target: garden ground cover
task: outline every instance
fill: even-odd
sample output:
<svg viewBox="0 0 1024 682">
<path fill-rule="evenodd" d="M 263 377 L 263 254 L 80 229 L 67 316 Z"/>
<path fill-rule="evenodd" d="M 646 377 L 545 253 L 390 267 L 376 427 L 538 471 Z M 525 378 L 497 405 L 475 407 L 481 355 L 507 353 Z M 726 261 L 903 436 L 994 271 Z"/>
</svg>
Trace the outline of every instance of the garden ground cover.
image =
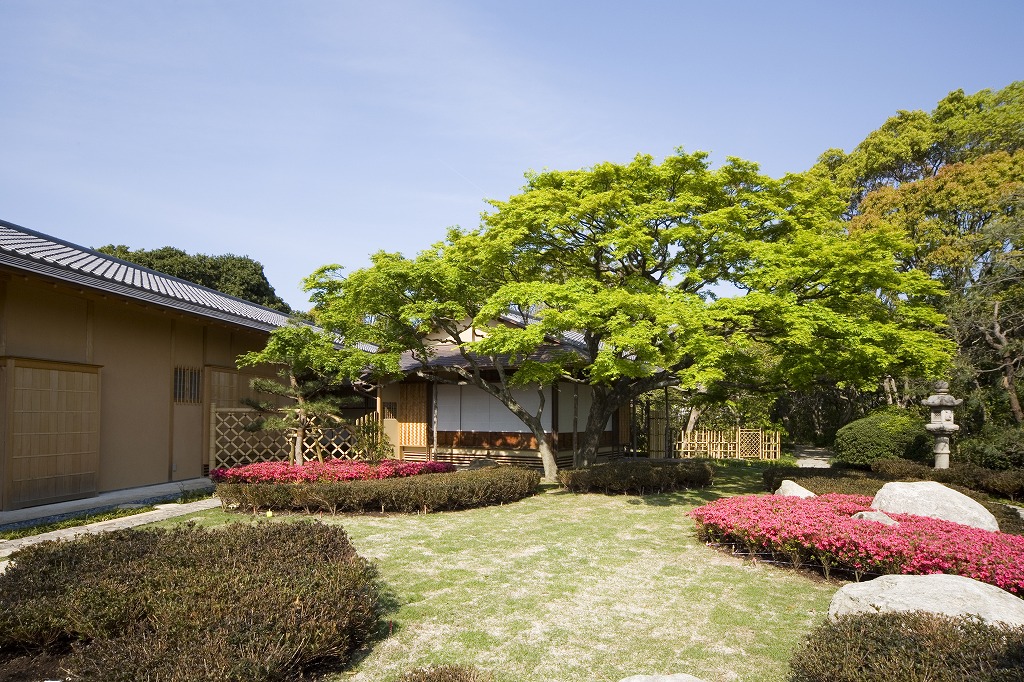
<svg viewBox="0 0 1024 682">
<path fill-rule="evenodd" d="M 722 468 L 712 489 L 645 496 L 574 495 L 554 488 L 512 505 L 438 514 L 324 517 L 325 522 L 343 524 L 360 554 L 376 562 L 382 579 L 400 605 L 386 618 L 394 624 L 391 635 L 376 642 L 352 670 L 329 679 L 333 682 L 390 682 L 411 668 L 442 663 L 475 665 L 494 674 L 499 682 L 618 680 L 633 674 L 686 672 L 710 681 L 781 682 L 787 678 L 789 658 L 805 635 L 825 619 L 829 600 L 839 585 L 764 564 L 751 564 L 706 546 L 695 538 L 693 522 L 685 514 L 694 507 L 724 495 L 761 492 L 761 467 L 736 464 Z M 239 515 L 212 511 L 191 517 L 203 525 L 216 526 L 239 520 Z M 279 523 L 301 517 L 274 516 Z"/>
</svg>

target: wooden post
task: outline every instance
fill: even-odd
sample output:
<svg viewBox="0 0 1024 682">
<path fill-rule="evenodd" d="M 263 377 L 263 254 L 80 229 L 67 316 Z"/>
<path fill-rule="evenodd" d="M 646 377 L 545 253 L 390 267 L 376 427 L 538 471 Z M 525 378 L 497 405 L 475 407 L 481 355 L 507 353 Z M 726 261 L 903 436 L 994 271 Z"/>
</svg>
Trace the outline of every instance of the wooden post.
<svg viewBox="0 0 1024 682">
<path fill-rule="evenodd" d="M 436 456 L 438 445 L 438 437 L 437 432 L 438 422 L 437 387 L 435 383 L 430 383 L 430 396 L 432 416 L 431 429 L 432 427 L 432 446 L 428 459 L 431 461 L 436 461 Z"/>
<path fill-rule="evenodd" d="M 216 444 L 216 431 L 217 427 L 216 418 L 216 403 L 211 402 L 210 407 L 210 431 L 208 460 L 211 471 L 217 467 Z"/>
<path fill-rule="evenodd" d="M 573 408 L 573 430 L 572 439 L 573 457 L 574 467 L 578 464 L 577 460 L 578 454 L 578 421 L 579 391 L 579 384 L 574 383 Z"/>
<path fill-rule="evenodd" d="M 665 420 L 664 437 L 664 457 L 667 459 L 673 457 L 671 437 L 670 415 L 669 400 L 669 393 L 667 385 L 664 389 L 664 416 Z"/>
</svg>

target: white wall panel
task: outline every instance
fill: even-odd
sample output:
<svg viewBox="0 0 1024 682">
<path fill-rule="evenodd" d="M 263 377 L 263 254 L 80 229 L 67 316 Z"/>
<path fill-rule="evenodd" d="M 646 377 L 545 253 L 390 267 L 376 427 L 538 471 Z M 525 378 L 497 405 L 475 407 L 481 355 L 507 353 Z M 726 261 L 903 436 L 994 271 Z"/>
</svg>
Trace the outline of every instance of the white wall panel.
<svg viewBox="0 0 1024 682">
<path fill-rule="evenodd" d="M 502 403 L 481 389 L 474 386 L 442 386 L 441 388 L 458 390 L 460 397 L 460 419 L 443 416 L 445 411 L 457 409 L 451 405 L 450 393 L 443 401 L 439 392 L 438 415 L 439 430 L 461 430 L 467 432 L 496 432 L 529 433 L 528 427 Z M 513 394 L 516 400 L 529 411 L 535 411 L 539 404 L 539 397 L 535 389 L 514 389 Z M 542 421 L 546 429 L 550 431 L 552 406 L 549 392 L 545 405 Z M 461 425 L 457 428 L 453 426 L 457 421 Z"/>
<path fill-rule="evenodd" d="M 437 384 L 436 388 L 437 394 L 437 431 L 458 431 L 462 430 L 461 387 L 456 385 Z"/>
</svg>

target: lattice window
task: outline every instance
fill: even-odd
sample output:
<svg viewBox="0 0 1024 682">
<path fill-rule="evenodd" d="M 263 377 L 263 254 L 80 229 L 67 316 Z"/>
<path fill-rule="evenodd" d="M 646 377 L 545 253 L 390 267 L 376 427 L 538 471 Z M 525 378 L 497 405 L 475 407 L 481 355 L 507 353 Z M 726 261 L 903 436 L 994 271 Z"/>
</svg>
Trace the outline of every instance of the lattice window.
<svg viewBox="0 0 1024 682">
<path fill-rule="evenodd" d="M 386 401 L 382 403 L 382 419 L 397 419 L 397 402 L 393 401 Z"/>
<path fill-rule="evenodd" d="M 175 367 L 174 372 L 174 402 L 185 404 L 198 404 L 202 402 L 202 372 L 199 368 L 181 367 Z"/>
</svg>

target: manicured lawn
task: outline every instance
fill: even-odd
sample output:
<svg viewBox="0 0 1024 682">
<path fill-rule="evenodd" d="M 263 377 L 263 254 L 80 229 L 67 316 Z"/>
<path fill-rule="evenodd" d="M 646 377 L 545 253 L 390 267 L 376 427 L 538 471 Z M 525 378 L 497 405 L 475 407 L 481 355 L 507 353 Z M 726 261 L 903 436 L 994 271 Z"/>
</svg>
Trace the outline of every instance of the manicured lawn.
<svg viewBox="0 0 1024 682">
<path fill-rule="evenodd" d="M 718 484 L 710 490 L 641 497 L 574 495 L 550 488 L 538 496 L 507 506 L 421 516 L 353 516 L 323 519 L 328 523 L 343 523 L 360 554 L 375 561 L 398 606 L 387 617 L 393 624 L 392 634 L 377 641 L 353 669 L 329 679 L 358 682 L 389 681 L 413 667 L 439 663 L 471 664 L 494 673 L 499 681 L 617 681 L 629 675 L 686 672 L 711 681 L 781 681 L 787 678 L 787 662 L 802 637 L 825 618 L 830 598 L 839 585 L 763 564 L 753 565 L 706 547 L 694 539 L 692 522 L 684 514 L 692 507 L 722 495 L 760 491 L 760 467 L 732 466 L 722 470 Z M 203 525 L 216 525 L 252 517 L 213 511 L 191 517 Z M 286 522 L 297 517 L 274 516 L 274 522 Z"/>
</svg>

